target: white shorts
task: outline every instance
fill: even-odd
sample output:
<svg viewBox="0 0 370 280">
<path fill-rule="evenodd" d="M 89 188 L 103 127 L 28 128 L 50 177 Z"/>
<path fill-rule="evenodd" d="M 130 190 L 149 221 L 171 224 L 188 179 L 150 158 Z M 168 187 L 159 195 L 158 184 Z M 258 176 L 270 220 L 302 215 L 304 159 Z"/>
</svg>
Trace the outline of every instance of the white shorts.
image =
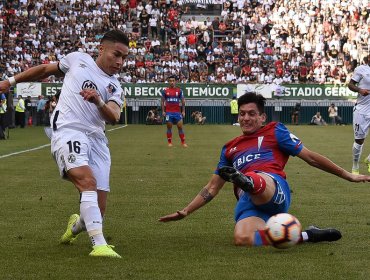
<svg viewBox="0 0 370 280">
<path fill-rule="evenodd" d="M 109 183 L 110 169 L 111 163 L 110 152 L 108 146 L 108 142 L 106 138 L 98 138 L 88 133 L 66 128 L 62 128 L 54 132 L 51 143 L 51 152 L 58 166 L 60 174 L 64 179 L 67 179 L 66 172 L 73 168 L 84 166 L 90 166 L 97 183 L 97 190 L 110 191 Z"/>
<path fill-rule="evenodd" d="M 353 113 L 353 122 L 354 138 L 357 139 L 365 139 L 368 134 L 370 123 L 370 115 L 368 114 L 363 114 L 358 111 L 355 110 Z"/>
</svg>

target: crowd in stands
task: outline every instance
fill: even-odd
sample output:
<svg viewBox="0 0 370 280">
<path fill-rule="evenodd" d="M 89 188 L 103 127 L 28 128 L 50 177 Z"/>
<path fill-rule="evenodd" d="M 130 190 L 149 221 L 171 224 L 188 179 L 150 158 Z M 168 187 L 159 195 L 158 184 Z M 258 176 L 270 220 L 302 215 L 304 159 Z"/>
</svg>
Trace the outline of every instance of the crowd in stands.
<svg viewBox="0 0 370 280">
<path fill-rule="evenodd" d="M 162 82 L 170 75 L 177 75 L 182 82 L 199 83 L 242 83 L 246 82 L 265 83 L 295 83 L 299 82 L 345 84 L 356 66 L 360 64 L 368 53 L 369 44 L 370 8 L 368 1 L 358 0 L 217 0 L 213 2 L 223 8 L 217 17 L 205 17 L 204 21 L 197 20 L 189 6 L 179 4 L 173 0 L 16 0 L 12 1 L 0 1 L 0 28 L 1 32 L 0 61 L 0 68 L 3 80 L 39 63 L 55 63 L 71 51 L 87 52 L 93 56 L 97 55 L 97 46 L 104 32 L 113 28 L 124 30 L 130 38 L 130 54 L 119 77 L 121 81 L 129 83 Z M 60 81 L 55 77 L 49 77 L 48 82 Z"/>
</svg>

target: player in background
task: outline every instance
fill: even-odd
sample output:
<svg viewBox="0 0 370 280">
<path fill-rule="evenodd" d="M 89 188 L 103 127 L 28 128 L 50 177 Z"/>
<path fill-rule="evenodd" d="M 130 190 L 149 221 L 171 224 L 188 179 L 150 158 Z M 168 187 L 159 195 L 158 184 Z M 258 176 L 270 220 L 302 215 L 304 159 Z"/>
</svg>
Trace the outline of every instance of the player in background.
<svg viewBox="0 0 370 280">
<path fill-rule="evenodd" d="M 169 87 L 162 90 L 161 105 L 163 117 L 165 117 L 166 124 L 167 128 L 167 136 L 168 146 L 171 147 L 173 146 L 172 141 L 172 128 L 174 123 L 177 127 L 179 136 L 181 141 L 181 145 L 185 148 L 188 147 L 185 141 L 185 135 L 183 129 L 183 120 L 185 116 L 185 100 L 183 92 L 179 87 L 176 87 L 176 76 L 168 76 Z M 179 105 L 181 101 L 181 106 Z"/>
<path fill-rule="evenodd" d="M 51 118 L 51 126 L 53 130 L 51 140 L 51 152 L 58 166 L 62 177 L 70 180 L 80 192 L 80 215 L 74 213 L 69 219 L 67 229 L 61 239 L 61 244 L 69 244 L 73 242 L 79 233 L 86 230 L 94 247 L 89 256 L 121 258 L 104 239 L 102 218 L 105 214 L 107 195 L 110 189 L 109 179 L 111 160 L 108 145 L 108 141 L 105 135 L 105 122 L 115 123 L 119 120 L 123 91 L 119 82 L 114 75 L 120 72 L 129 51 L 128 47 L 129 41 L 126 35 L 122 31 L 112 30 L 105 33 L 98 48 L 98 56 L 96 61 L 88 54 L 80 52 L 73 52 L 67 55 L 56 64 L 45 64 L 33 67 L 4 81 L 0 82 L 0 91 L 8 91 L 10 86 L 14 86 L 16 83 L 38 81 L 51 75 L 64 76 L 64 80 L 59 101 Z"/>
<path fill-rule="evenodd" d="M 353 162 L 352 167 L 352 174 L 359 174 L 359 162 L 361 157 L 363 146 L 364 141 L 367 136 L 369 131 L 370 121 L 370 95 L 369 97 L 370 89 L 370 54 L 365 60 L 366 63 L 355 68 L 353 75 L 348 85 L 348 88 L 353 91 L 358 93 L 357 101 L 354 107 L 353 112 L 353 119 L 354 141 L 352 149 Z M 367 164 L 368 172 L 370 172 L 370 155 L 368 155 L 364 162 Z"/>
<path fill-rule="evenodd" d="M 284 170 L 285 165 L 288 160 L 289 156 L 297 156 L 312 166 L 352 182 L 363 182 L 370 181 L 370 176 L 360 175 L 355 175 L 343 169 L 325 157 L 304 147 L 301 141 L 295 136 L 281 123 L 273 122 L 263 125 L 267 118 L 264 111 L 265 99 L 262 95 L 254 93 L 247 93 L 238 98 L 239 119 L 242 135 L 226 143 L 223 147 L 218 165 L 210 180 L 195 198 L 183 209 L 162 217 L 158 221 L 165 222 L 183 219 L 212 200 L 218 193 L 227 181 L 234 183 L 234 192 L 238 200 L 235 209 L 235 215 L 234 244 L 240 246 L 255 246 L 270 245 L 265 232 L 266 222 L 272 215 L 288 212 L 290 204 L 290 190 Z M 341 238 L 341 233 L 335 229 L 322 229 L 311 226 L 306 230 L 302 232 L 302 242 L 336 241 Z"/>
</svg>

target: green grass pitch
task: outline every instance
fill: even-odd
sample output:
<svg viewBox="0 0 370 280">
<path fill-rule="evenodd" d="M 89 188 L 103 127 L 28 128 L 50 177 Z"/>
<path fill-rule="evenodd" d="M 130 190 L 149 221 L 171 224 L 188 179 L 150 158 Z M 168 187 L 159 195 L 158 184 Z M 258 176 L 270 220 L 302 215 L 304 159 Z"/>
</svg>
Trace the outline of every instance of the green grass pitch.
<svg viewBox="0 0 370 280">
<path fill-rule="evenodd" d="M 1 226 L 0 279 L 188 279 L 370 279 L 370 183 L 354 184 L 310 167 L 298 158 L 290 158 L 286 168 L 288 179 L 293 190 L 291 213 L 297 216 L 304 228 L 311 224 L 338 227 L 342 232 L 343 238 L 336 243 L 306 244 L 282 251 L 272 248 L 239 248 L 232 244 L 234 222 L 233 213 L 235 202 L 231 184 L 227 184 L 216 198 L 209 204 L 182 221 L 164 224 L 157 221 L 159 217 L 184 207 L 196 195 L 209 179 L 218 161 L 221 147 L 228 140 L 240 134 L 238 127 L 224 125 L 184 126 L 189 149 L 180 148 L 176 128 L 174 132 L 174 146 L 171 150 L 166 145 L 165 126 L 130 125 L 107 133 L 109 139 L 112 156 L 111 187 L 104 227 L 105 236 L 123 258 L 119 260 L 88 257 L 91 247 L 86 233 L 82 234 L 73 246 L 60 246 L 58 240 L 65 228 L 69 215 L 79 212 L 79 196 L 73 185 L 60 179 L 48 147 L 7 157 L 5 155 L 41 146 L 50 143 L 40 127 L 10 130 L 10 140 L 0 141 L 0 183 L 1 201 L 0 222 Z M 353 135 L 351 126 L 289 126 L 290 130 L 299 137 L 308 148 L 320 152 L 350 171 Z M 370 152 L 369 145 L 365 142 L 363 157 Z M 361 166 L 361 173 L 367 172 L 365 166 Z"/>
</svg>

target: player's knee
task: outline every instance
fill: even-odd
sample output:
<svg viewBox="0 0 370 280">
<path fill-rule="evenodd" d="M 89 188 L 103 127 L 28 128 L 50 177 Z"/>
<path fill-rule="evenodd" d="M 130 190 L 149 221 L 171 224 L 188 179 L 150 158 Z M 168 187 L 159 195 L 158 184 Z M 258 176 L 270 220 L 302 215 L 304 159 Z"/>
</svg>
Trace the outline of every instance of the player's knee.
<svg viewBox="0 0 370 280">
<path fill-rule="evenodd" d="M 95 178 L 88 176 L 90 177 L 85 177 L 77 181 L 77 183 L 78 187 L 84 191 L 96 191 L 96 187 L 97 183 Z"/>
<path fill-rule="evenodd" d="M 253 246 L 254 242 L 254 235 L 242 234 L 244 235 L 236 234 L 234 236 L 234 245 L 239 246 Z"/>
</svg>

